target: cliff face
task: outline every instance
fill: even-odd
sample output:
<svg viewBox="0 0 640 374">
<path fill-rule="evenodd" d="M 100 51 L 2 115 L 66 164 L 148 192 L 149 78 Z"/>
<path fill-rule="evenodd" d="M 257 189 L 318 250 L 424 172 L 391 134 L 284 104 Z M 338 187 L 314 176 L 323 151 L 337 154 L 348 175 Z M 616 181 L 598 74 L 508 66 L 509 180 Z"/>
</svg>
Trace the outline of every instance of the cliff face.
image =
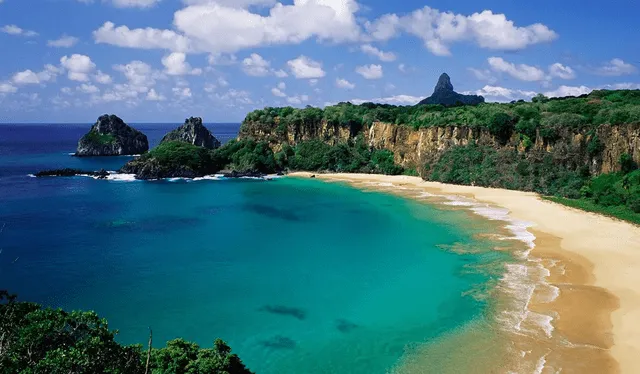
<svg viewBox="0 0 640 374">
<path fill-rule="evenodd" d="M 219 148 L 221 144 L 219 140 L 213 136 L 209 130 L 204 126 L 201 118 L 197 117 L 191 117 L 186 119 L 184 125 L 183 125 L 164 136 L 160 143 L 171 141 L 179 141 L 210 149 L 214 149 Z"/>
<path fill-rule="evenodd" d="M 622 154 L 630 154 L 636 163 L 640 165 L 640 124 L 612 125 L 602 125 L 593 133 L 562 128 L 554 139 L 545 139 L 538 134 L 534 143 L 527 146 L 520 138 L 518 134 L 513 133 L 509 139 L 498 139 L 486 129 L 463 127 L 432 127 L 416 130 L 407 126 L 377 122 L 361 130 L 365 140 L 371 147 L 378 149 L 387 149 L 394 152 L 395 162 L 403 167 L 421 170 L 424 165 L 434 163 L 447 150 L 454 146 L 465 145 L 475 142 L 479 145 L 490 146 L 499 149 L 508 148 L 529 154 L 533 157 L 539 157 L 553 153 L 554 161 L 573 165 L 588 166 L 593 174 L 613 172 L 620 169 L 619 161 Z M 240 138 L 252 138 L 269 142 L 274 152 L 280 151 L 282 143 L 294 145 L 302 141 L 318 139 L 332 145 L 354 138 L 358 133 L 347 127 L 335 126 L 323 122 L 317 125 L 305 126 L 291 126 L 279 129 L 255 123 L 245 123 L 241 129 Z M 599 152 L 593 152 L 594 147 Z"/>
</svg>

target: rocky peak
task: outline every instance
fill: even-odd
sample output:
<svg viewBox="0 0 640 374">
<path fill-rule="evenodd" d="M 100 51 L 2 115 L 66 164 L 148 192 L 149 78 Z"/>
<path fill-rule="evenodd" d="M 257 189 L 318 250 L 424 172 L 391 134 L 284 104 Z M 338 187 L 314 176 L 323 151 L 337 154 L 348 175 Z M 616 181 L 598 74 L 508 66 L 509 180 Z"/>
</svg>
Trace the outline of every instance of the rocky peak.
<svg viewBox="0 0 640 374">
<path fill-rule="evenodd" d="M 198 117 L 191 117 L 187 119 L 183 125 L 164 136 L 161 143 L 171 141 L 179 141 L 210 149 L 215 149 L 221 146 L 220 141 L 214 137 L 211 133 L 203 124 L 202 118 Z"/>
<path fill-rule="evenodd" d="M 472 95 L 463 95 L 455 92 L 450 78 L 448 74 L 443 73 L 439 78 L 434 90 L 433 95 L 428 98 L 421 101 L 418 105 L 427 104 L 439 104 L 445 106 L 468 105 L 477 105 L 485 101 L 482 96 Z"/>
<path fill-rule="evenodd" d="M 434 90 L 434 93 L 441 92 L 453 92 L 454 90 L 451 80 L 448 74 L 447 73 L 443 73 L 439 78 Z"/>
<path fill-rule="evenodd" d="M 140 154 L 148 151 L 149 147 L 146 135 L 128 125 L 120 118 L 115 115 L 104 115 L 99 117 L 95 124 L 91 128 L 89 132 L 80 139 L 75 156 L 107 156 L 130 155 Z"/>
</svg>

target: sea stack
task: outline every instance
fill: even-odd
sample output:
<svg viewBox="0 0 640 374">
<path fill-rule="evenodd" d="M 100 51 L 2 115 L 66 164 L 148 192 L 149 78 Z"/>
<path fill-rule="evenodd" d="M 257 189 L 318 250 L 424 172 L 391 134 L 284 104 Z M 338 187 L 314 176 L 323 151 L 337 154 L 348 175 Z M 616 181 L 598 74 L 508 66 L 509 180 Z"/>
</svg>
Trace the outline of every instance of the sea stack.
<svg viewBox="0 0 640 374">
<path fill-rule="evenodd" d="M 221 145 L 220 141 L 214 137 L 210 131 L 203 125 L 202 118 L 198 117 L 191 117 L 186 119 L 184 125 L 170 132 L 163 137 L 161 143 L 172 141 L 179 141 L 210 149 L 218 149 Z"/>
<path fill-rule="evenodd" d="M 126 124 L 124 121 L 115 115 L 102 115 L 91 128 L 89 132 L 80 139 L 75 156 L 83 157 L 94 156 L 113 156 L 142 154 L 148 151 L 149 147 L 147 136 Z"/>
<path fill-rule="evenodd" d="M 477 105 L 485 102 L 484 97 L 476 95 L 465 95 L 455 92 L 450 78 L 448 74 L 443 73 L 439 79 L 432 95 L 418 103 L 418 105 L 429 104 L 439 104 L 445 106 L 468 105 Z"/>
</svg>

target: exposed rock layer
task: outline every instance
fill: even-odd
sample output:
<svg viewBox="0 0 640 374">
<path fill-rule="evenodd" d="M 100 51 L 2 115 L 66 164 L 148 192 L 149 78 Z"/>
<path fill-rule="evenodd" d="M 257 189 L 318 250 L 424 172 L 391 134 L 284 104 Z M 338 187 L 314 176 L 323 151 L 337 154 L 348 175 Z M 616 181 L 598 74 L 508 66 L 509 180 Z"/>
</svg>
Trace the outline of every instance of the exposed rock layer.
<svg viewBox="0 0 640 374">
<path fill-rule="evenodd" d="M 147 136 L 135 129 L 129 126 L 121 119 L 114 115 L 102 115 L 92 127 L 89 132 L 80 139 L 78 145 L 75 155 L 80 157 L 89 156 L 108 156 L 131 155 L 140 154 L 148 151 L 149 148 Z"/>
<path fill-rule="evenodd" d="M 184 125 L 183 125 L 164 136 L 161 142 L 176 141 L 180 141 L 184 142 L 209 149 L 214 149 L 219 148 L 221 144 L 202 123 L 202 119 L 198 117 L 191 117 L 186 119 Z"/>
<path fill-rule="evenodd" d="M 477 105 L 485 102 L 484 97 L 475 95 L 465 95 L 455 92 L 449 76 L 445 72 L 440 76 L 433 93 L 431 96 L 419 102 L 419 105 L 424 104 L 438 104 L 446 106 L 465 105 Z"/>
</svg>

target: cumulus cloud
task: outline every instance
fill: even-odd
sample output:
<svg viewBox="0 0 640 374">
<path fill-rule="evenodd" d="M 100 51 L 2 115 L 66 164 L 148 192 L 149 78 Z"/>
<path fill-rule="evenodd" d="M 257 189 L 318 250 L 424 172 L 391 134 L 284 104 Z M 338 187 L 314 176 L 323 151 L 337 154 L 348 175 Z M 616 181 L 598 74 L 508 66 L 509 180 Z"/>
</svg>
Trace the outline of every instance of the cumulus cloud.
<svg viewBox="0 0 640 374">
<path fill-rule="evenodd" d="M 298 79 L 315 79 L 324 77 L 326 74 L 322 67 L 322 63 L 313 60 L 305 56 L 302 55 L 297 58 L 289 61 L 288 60 L 287 64 L 292 74 Z"/>
<path fill-rule="evenodd" d="M 192 93 L 190 88 L 188 87 L 173 87 L 172 90 L 173 94 L 179 98 L 180 99 L 185 99 L 190 98 L 192 97 Z"/>
<path fill-rule="evenodd" d="M 162 58 L 161 62 L 165 68 L 165 73 L 169 75 L 177 76 L 186 75 L 198 75 L 202 74 L 202 69 L 197 68 L 193 69 L 190 64 L 186 60 L 186 54 L 179 52 L 174 52 Z"/>
<path fill-rule="evenodd" d="M 15 25 L 6 25 L 0 28 L 0 32 L 6 33 L 6 34 L 19 36 L 30 37 L 34 37 L 40 35 L 36 32 L 31 30 L 26 30 L 19 27 Z"/>
<path fill-rule="evenodd" d="M 486 69 L 482 70 L 482 69 L 469 68 L 468 70 L 475 76 L 475 78 L 481 81 L 485 81 L 491 84 L 495 83 L 497 79 L 494 77 L 491 71 Z"/>
<path fill-rule="evenodd" d="M 309 96 L 307 95 L 298 95 L 300 96 L 296 96 L 288 97 L 287 100 L 288 103 L 294 105 L 299 105 L 305 102 L 308 102 L 309 100 Z"/>
<path fill-rule="evenodd" d="M 396 55 L 391 52 L 386 52 L 382 51 L 375 47 L 370 44 L 365 44 L 360 47 L 360 50 L 364 53 L 376 57 L 384 62 L 391 62 L 396 60 Z"/>
<path fill-rule="evenodd" d="M 383 77 L 383 70 L 381 65 L 376 65 L 372 64 L 370 65 L 360 66 L 356 67 L 355 71 L 366 79 L 372 80 L 375 79 L 379 79 Z"/>
<path fill-rule="evenodd" d="M 233 65 L 237 63 L 237 56 L 234 54 L 215 53 L 211 53 L 208 57 L 208 63 L 213 66 L 217 65 L 224 66 Z"/>
<path fill-rule="evenodd" d="M 520 50 L 534 44 L 553 41 L 557 38 L 557 34 L 546 26 L 538 23 L 522 27 L 516 25 L 503 14 L 495 14 L 489 10 L 473 14 L 469 16 L 442 11 L 428 7 L 428 6 L 403 16 L 392 14 L 384 15 L 375 21 L 365 24 L 370 36 L 373 40 L 388 40 L 404 32 L 422 39 L 426 48 L 435 55 L 444 56 L 450 55 L 450 45 L 457 42 L 470 41 L 475 43 L 482 48 L 498 50 Z"/>
<path fill-rule="evenodd" d="M 510 63 L 499 57 L 490 57 L 488 60 L 489 65 L 494 71 L 507 74 L 517 79 L 524 81 L 541 81 L 545 79 L 546 75 L 544 71 L 536 67 L 524 64 L 517 64 Z"/>
<path fill-rule="evenodd" d="M 339 78 L 335 81 L 336 87 L 346 89 L 351 89 L 355 88 L 355 84 L 352 83 L 347 80 Z"/>
<path fill-rule="evenodd" d="M 103 0 L 103 2 L 107 2 L 118 8 L 149 8 L 154 6 L 162 0 Z M 76 0 L 83 3 L 93 3 L 95 0 Z"/>
<path fill-rule="evenodd" d="M 108 84 L 112 83 L 112 79 L 110 75 L 107 74 L 102 72 L 103 71 L 98 70 L 94 76 L 94 80 L 99 83 L 104 84 Z"/>
<path fill-rule="evenodd" d="M 607 76 L 617 76 L 628 75 L 633 74 L 637 72 L 637 68 L 631 64 L 627 63 L 621 59 L 615 58 L 601 66 L 596 71 L 597 74 Z"/>
<path fill-rule="evenodd" d="M 279 78 L 284 78 L 288 77 L 288 73 L 285 71 L 281 69 L 274 71 L 274 75 Z"/>
<path fill-rule="evenodd" d="M 18 85 L 37 84 L 42 84 L 47 82 L 54 81 L 57 75 L 61 73 L 61 70 L 53 65 L 47 64 L 41 72 L 35 72 L 29 69 L 24 71 L 19 72 L 14 74 L 12 78 L 13 83 Z"/>
<path fill-rule="evenodd" d="M 109 44 L 122 47 L 142 49 L 164 49 L 179 52 L 186 52 L 192 50 L 191 46 L 191 42 L 188 38 L 173 31 L 150 28 L 130 29 L 126 26 L 115 27 L 115 23 L 107 22 L 102 26 L 93 32 L 93 36 L 96 43 L 100 43 Z"/>
<path fill-rule="evenodd" d="M 475 91 L 469 91 L 464 93 L 484 96 L 489 101 L 493 101 L 504 102 L 521 99 L 529 99 L 537 95 L 537 93 L 533 91 L 518 90 L 512 89 L 496 86 L 489 85 L 485 85 L 482 89 Z"/>
<path fill-rule="evenodd" d="M 274 96 L 281 97 L 286 97 L 287 95 L 279 88 L 272 88 L 271 91 Z"/>
<path fill-rule="evenodd" d="M 94 94 L 99 92 L 100 90 L 99 88 L 94 85 L 90 84 L 84 84 L 84 83 L 77 87 L 76 86 L 76 90 L 82 93 L 89 94 Z"/>
<path fill-rule="evenodd" d="M 157 93 L 155 89 L 150 89 L 146 96 L 146 100 L 149 101 L 165 101 L 166 99 L 166 97 L 161 94 Z"/>
<path fill-rule="evenodd" d="M 0 82 L 0 93 L 5 94 L 9 93 L 13 93 L 17 92 L 17 87 L 16 87 L 10 83 L 6 82 Z"/>
<path fill-rule="evenodd" d="M 579 96 L 584 94 L 588 94 L 594 90 L 590 88 L 585 86 L 567 86 L 563 85 L 552 91 L 545 92 L 544 95 L 548 97 L 558 97 L 575 96 Z"/>
<path fill-rule="evenodd" d="M 383 103 L 397 105 L 413 105 L 418 103 L 422 98 L 409 95 L 394 95 L 396 96 L 383 97 L 379 98 L 367 99 L 353 99 L 348 101 L 354 104 L 359 105 L 368 102 L 379 103 Z M 329 105 L 334 105 L 331 103 L 325 103 Z"/>
<path fill-rule="evenodd" d="M 115 65 L 114 70 L 121 72 L 128 81 L 127 85 L 130 90 L 137 92 L 141 92 L 145 93 L 149 91 L 149 89 L 155 85 L 157 79 L 164 79 L 167 77 L 155 70 L 148 64 L 137 60 L 124 65 Z"/>
<path fill-rule="evenodd" d="M 263 57 L 256 53 L 252 53 L 249 57 L 245 58 L 242 62 L 242 68 L 245 73 L 250 76 L 262 77 L 269 75 L 270 71 L 270 62 L 264 59 Z"/>
<path fill-rule="evenodd" d="M 559 63 L 555 63 L 549 67 L 549 72 L 552 77 L 557 77 L 561 79 L 570 80 L 568 79 L 573 79 L 577 76 L 576 75 L 574 71 L 571 67 L 563 65 Z"/>
<path fill-rule="evenodd" d="M 95 69 L 96 65 L 91 60 L 89 56 L 77 54 L 74 54 L 69 57 L 64 55 L 60 60 L 61 65 L 68 71 L 68 79 L 76 81 L 85 82 L 89 80 L 89 74 Z"/>
<path fill-rule="evenodd" d="M 79 39 L 76 37 L 66 35 L 62 35 L 59 39 L 53 40 L 48 40 L 47 42 L 47 46 L 51 47 L 68 48 L 72 47 L 78 43 Z"/>
</svg>

